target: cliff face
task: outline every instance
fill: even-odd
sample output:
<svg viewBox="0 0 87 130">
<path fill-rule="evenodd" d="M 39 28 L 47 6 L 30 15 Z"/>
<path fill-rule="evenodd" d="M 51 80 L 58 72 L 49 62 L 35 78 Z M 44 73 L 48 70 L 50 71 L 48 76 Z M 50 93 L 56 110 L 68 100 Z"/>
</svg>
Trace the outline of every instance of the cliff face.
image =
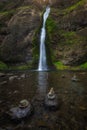
<svg viewBox="0 0 87 130">
<path fill-rule="evenodd" d="M 29 60 L 29 61 L 32 60 L 32 53 L 33 39 L 35 32 L 39 26 L 41 22 L 41 11 L 36 5 L 31 2 L 22 2 L 21 5 L 19 0 L 18 3 L 17 2 L 15 6 L 13 9 L 13 5 L 16 3 L 14 2 L 11 4 L 9 1 L 8 5 L 10 4 L 12 5 L 10 7 L 12 9 L 8 9 L 9 5 L 8 7 L 7 5 L 4 7 L 6 14 L 1 14 L 2 26 L 0 31 L 1 37 L 1 47 L 0 51 L 1 55 L 1 59 L 6 62 L 17 62 Z M 6 27 L 5 28 L 3 24 L 5 24 Z M 11 12 L 13 14 L 10 14 Z M 7 8 L 7 10 L 5 9 Z M 8 15 L 9 17 L 8 19 Z M 7 17 L 7 20 L 6 18 Z"/>
<path fill-rule="evenodd" d="M 48 20 L 47 24 L 48 34 L 50 41 L 51 48 L 54 48 L 55 51 L 52 52 L 52 49 L 51 51 L 54 56 L 54 62 L 61 61 L 65 64 L 68 65 L 79 65 L 87 61 L 87 26 L 87 1 L 85 0 L 81 0 L 79 1 L 72 1 L 72 3 L 66 4 L 63 3 L 65 2 L 61 3 L 65 5 L 64 6 L 59 8 L 55 8 L 55 6 L 52 6 L 51 13 L 51 14 Z M 53 28 L 51 27 L 54 26 Z"/>
<path fill-rule="evenodd" d="M 41 26 L 42 22 L 42 14 L 48 2 L 51 7 L 51 12 L 49 17 L 47 21 L 47 44 L 49 44 L 49 48 L 51 52 L 53 62 L 61 61 L 65 64 L 74 65 L 78 65 L 87 61 L 87 37 L 86 39 L 87 33 L 87 1 L 85 0 L 56 0 L 52 1 L 52 0 L 48 1 L 46 0 L 45 2 L 42 0 L 31 0 L 33 1 L 27 0 L 13 0 L 15 1 L 10 0 L 4 1 L 2 0 L 0 3 L 0 59 L 5 62 L 23 62 L 27 61 L 29 62 L 33 61 L 34 57 L 33 49 L 34 50 L 35 48 L 34 43 L 35 45 L 34 39 L 37 38 L 36 43 L 37 45 L 37 41 L 39 45 L 39 35 L 40 31 L 36 31 L 39 30 Z"/>
</svg>

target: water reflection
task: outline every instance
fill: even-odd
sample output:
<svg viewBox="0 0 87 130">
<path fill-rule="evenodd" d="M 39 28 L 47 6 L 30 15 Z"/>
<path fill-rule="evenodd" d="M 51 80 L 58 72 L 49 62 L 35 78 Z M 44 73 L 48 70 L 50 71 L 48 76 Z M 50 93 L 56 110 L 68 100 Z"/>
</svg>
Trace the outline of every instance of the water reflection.
<svg viewBox="0 0 87 130">
<path fill-rule="evenodd" d="M 46 94 L 48 86 L 48 72 L 38 72 L 38 96 L 39 96 L 43 98 Z"/>
</svg>

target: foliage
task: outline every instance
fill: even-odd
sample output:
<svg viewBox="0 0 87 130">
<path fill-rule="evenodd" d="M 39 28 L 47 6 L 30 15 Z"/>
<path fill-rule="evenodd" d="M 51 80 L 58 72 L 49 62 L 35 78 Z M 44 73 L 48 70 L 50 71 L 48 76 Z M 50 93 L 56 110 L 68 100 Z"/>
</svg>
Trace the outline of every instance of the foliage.
<svg viewBox="0 0 87 130">
<path fill-rule="evenodd" d="M 81 69 L 87 69 L 87 62 L 81 65 L 80 66 Z"/>
<path fill-rule="evenodd" d="M 68 69 L 70 67 L 63 65 L 64 64 L 60 61 L 56 62 L 53 64 L 55 65 L 57 69 L 61 70 Z"/>
<path fill-rule="evenodd" d="M 9 66 L 9 70 L 26 70 L 32 67 L 30 66 L 32 65 L 27 64 L 23 65 L 13 66 Z"/>
<path fill-rule="evenodd" d="M 60 33 L 60 35 L 63 39 L 62 41 L 62 39 L 59 41 L 67 45 L 68 44 L 69 45 L 70 43 L 70 45 L 74 44 L 78 44 L 79 42 L 79 44 L 83 42 L 85 39 L 77 34 L 77 33 L 73 31 L 68 31 L 62 30 L 58 33 Z"/>
<path fill-rule="evenodd" d="M 8 67 L 4 62 L 0 61 L 0 70 L 4 70 L 8 69 Z"/>
<path fill-rule="evenodd" d="M 73 4 L 70 6 L 66 8 L 64 8 L 60 9 L 62 8 L 58 9 L 52 8 L 53 12 L 55 12 L 55 15 L 60 15 L 61 16 L 66 15 L 72 12 L 73 11 L 77 10 L 78 8 L 78 10 L 82 8 L 83 8 L 84 5 L 87 4 L 87 1 L 85 0 L 79 0 L 77 3 Z"/>
<path fill-rule="evenodd" d="M 29 5 L 30 6 L 21 6 L 18 8 L 16 9 L 23 10 L 28 9 L 33 7 Z"/>
<path fill-rule="evenodd" d="M 65 13 L 68 13 L 76 9 L 81 7 L 82 6 L 86 3 L 86 0 L 81 0 L 79 1 L 75 4 L 71 6 L 66 9 L 65 8 Z"/>
<path fill-rule="evenodd" d="M 33 38 L 33 42 L 31 43 L 33 43 L 32 47 L 33 53 L 33 63 L 32 63 L 36 68 L 37 64 L 37 63 L 39 59 L 39 39 L 40 27 L 35 31 L 35 33 Z"/>
<path fill-rule="evenodd" d="M 87 69 L 87 63 L 83 65 L 79 66 L 68 66 L 64 65 L 61 61 L 56 62 L 54 63 L 55 67 L 59 70 L 79 70 L 83 69 L 82 66 L 84 66 L 84 69 Z"/>
<path fill-rule="evenodd" d="M 46 23 L 47 29 L 48 34 L 49 33 L 53 33 L 56 29 L 57 26 L 55 21 L 50 17 L 49 16 Z"/>
</svg>

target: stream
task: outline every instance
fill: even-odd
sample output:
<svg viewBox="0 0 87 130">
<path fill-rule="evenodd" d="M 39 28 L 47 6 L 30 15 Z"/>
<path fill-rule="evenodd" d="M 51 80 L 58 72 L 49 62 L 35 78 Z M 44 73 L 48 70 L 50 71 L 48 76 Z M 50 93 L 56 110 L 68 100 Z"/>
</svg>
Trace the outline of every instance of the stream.
<svg viewBox="0 0 87 130">
<path fill-rule="evenodd" d="M 87 72 L 79 71 L 78 72 L 72 71 L 48 71 L 44 72 L 30 71 L 27 71 L 23 72 L 13 72 L 5 73 L 5 75 L 1 77 L 0 78 L 0 130 L 4 130 L 2 129 L 9 130 L 59 130 L 87 130 L 87 103 Z M 16 124 L 7 117 L 6 117 L 5 113 L 11 108 L 17 105 L 22 99 L 26 99 L 28 100 L 33 104 L 34 110 L 34 114 L 26 120 L 24 120 L 21 122 Z M 56 94 L 57 94 L 59 107 L 56 111 L 50 111 L 44 108 L 44 98 L 49 91 L 51 87 L 53 87 Z M 74 82 L 70 79 L 72 78 L 75 73 L 80 81 L 78 82 Z"/>
</svg>

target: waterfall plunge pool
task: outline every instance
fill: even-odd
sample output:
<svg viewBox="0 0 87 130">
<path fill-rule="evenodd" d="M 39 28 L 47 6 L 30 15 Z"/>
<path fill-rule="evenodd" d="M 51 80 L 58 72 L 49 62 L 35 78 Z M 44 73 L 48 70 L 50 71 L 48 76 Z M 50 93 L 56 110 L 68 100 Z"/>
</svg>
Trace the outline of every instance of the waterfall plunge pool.
<svg viewBox="0 0 87 130">
<path fill-rule="evenodd" d="M 33 71 L 29 72 L 7 73 L 5 77 L 0 77 L 0 128 L 6 129 L 16 130 L 20 129 L 25 130 L 25 129 L 30 130 L 34 129 L 41 130 L 45 129 L 48 130 L 59 130 L 57 129 L 65 130 L 86 130 L 87 126 L 86 122 L 87 120 L 87 72 L 78 72 L 66 71 L 62 71 L 36 72 L 38 71 L 32 72 Z M 34 114 L 30 118 L 25 121 L 23 121 L 19 124 L 16 124 L 8 119 L 5 115 L 5 112 L 8 111 L 11 107 L 16 106 L 19 102 L 19 101 L 23 99 L 26 99 L 32 102 L 32 103 L 34 107 Z M 43 100 L 42 100 L 47 93 L 50 89 L 52 87 L 53 87 L 58 97 L 59 107 L 60 108 L 56 111 L 49 111 L 44 108 Z M 80 82 L 72 82 L 71 79 L 75 73 L 80 80 Z M 12 80 L 11 80 L 10 76 L 17 76 Z M 62 77 L 62 75 L 65 75 L 65 78 Z"/>
</svg>

